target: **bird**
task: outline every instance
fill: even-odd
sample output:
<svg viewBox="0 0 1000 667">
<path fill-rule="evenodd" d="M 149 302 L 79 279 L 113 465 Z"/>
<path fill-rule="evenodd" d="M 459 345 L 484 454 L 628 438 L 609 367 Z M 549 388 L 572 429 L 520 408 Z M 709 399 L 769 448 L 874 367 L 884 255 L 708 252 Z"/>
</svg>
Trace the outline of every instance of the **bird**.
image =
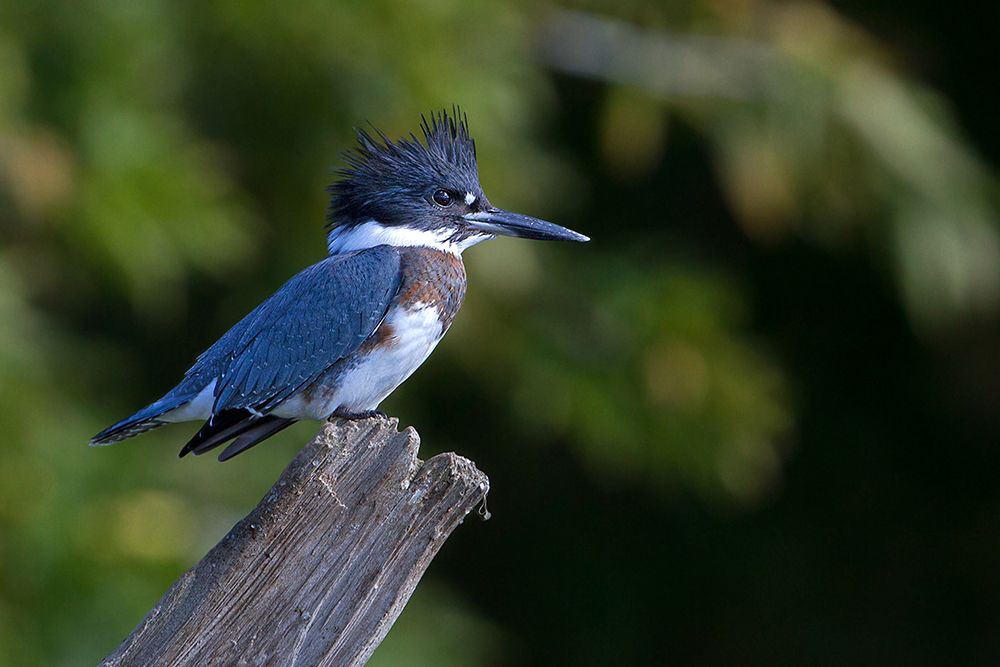
<svg viewBox="0 0 1000 667">
<path fill-rule="evenodd" d="M 223 462 L 251 448 L 299 420 L 357 419 L 379 414 L 377 407 L 429 357 L 454 320 L 465 296 L 467 281 L 462 252 L 497 235 L 539 240 L 590 241 L 587 236 L 550 222 L 497 208 L 487 198 L 479 183 L 476 149 L 466 115 L 455 107 L 420 116 L 421 139 L 415 133 L 394 140 L 373 126 L 355 130 L 357 145 L 344 154 L 344 164 L 331 187 L 326 229 L 328 256 L 294 276 L 201 354 L 176 386 L 152 403 L 93 436 L 90 445 L 112 444 L 170 423 L 200 421 L 202 425 L 179 453 L 200 455 L 229 442 L 218 458 Z"/>
</svg>

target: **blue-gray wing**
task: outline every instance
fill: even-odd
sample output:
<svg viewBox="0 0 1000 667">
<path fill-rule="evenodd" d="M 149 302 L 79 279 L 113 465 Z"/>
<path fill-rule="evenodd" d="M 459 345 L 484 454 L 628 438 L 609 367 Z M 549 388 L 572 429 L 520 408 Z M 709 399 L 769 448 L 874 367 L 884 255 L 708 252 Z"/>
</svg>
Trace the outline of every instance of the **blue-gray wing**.
<svg viewBox="0 0 1000 667">
<path fill-rule="evenodd" d="M 185 381 L 204 386 L 216 378 L 214 414 L 230 409 L 245 409 L 264 414 L 315 380 L 329 367 L 358 348 L 375 330 L 385 315 L 400 285 L 400 258 L 397 250 L 386 245 L 357 252 L 331 256 L 299 273 L 225 334 L 200 357 L 186 375 Z"/>
</svg>

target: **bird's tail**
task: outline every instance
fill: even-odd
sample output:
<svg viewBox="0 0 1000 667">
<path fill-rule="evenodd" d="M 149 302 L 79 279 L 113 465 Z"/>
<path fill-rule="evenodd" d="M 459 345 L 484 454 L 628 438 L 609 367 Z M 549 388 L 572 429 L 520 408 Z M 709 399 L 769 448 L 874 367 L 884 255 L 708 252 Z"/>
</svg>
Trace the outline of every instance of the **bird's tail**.
<svg viewBox="0 0 1000 667">
<path fill-rule="evenodd" d="M 272 415 L 259 416 L 242 409 L 228 409 L 214 415 L 212 419 L 208 420 L 182 449 L 179 454 L 181 458 L 190 453 L 201 455 L 235 438 L 234 442 L 228 446 L 219 457 L 219 461 L 225 461 L 265 440 L 275 434 L 293 424 L 297 420 L 290 418 L 283 418 Z"/>
<path fill-rule="evenodd" d="M 158 419 L 158 418 L 190 401 L 190 396 L 176 397 L 169 394 L 140 410 L 134 414 L 106 428 L 91 438 L 90 445 L 94 446 L 109 445 L 132 437 L 164 425 L 169 422 Z"/>
</svg>

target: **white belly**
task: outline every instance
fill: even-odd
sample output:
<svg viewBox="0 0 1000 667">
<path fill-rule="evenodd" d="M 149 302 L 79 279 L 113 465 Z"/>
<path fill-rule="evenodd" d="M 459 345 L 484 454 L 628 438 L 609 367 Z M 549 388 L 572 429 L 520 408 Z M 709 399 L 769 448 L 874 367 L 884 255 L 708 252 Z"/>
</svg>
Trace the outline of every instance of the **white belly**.
<svg viewBox="0 0 1000 667">
<path fill-rule="evenodd" d="M 198 420 L 206 420 L 211 416 L 215 398 L 214 391 L 217 381 L 213 380 L 201 390 L 197 396 L 188 403 L 158 417 L 159 420 L 173 423 Z"/>
<path fill-rule="evenodd" d="M 392 307 L 382 324 L 390 326 L 393 334 L 388 344 L 376 348 L 337 377 L 331 379 L 331 385 L 327 390 L 307 392 L 291 397 L 273 410 L 273 414 L 284 417 L 323 419 L 335 412 L 358 413 L 373 410 L 425 361 L 444 334 L 437 308 L 422 303 L 413 308 Z"/>
</svg>

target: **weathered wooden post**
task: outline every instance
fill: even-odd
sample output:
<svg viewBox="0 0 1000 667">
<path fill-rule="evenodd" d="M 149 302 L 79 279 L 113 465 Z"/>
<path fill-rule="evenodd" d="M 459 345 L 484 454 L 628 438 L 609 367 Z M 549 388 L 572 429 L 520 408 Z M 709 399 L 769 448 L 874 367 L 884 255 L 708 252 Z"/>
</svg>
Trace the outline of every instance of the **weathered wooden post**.
<svg viewBox="0 0 1000 667">
<path fill-rule="evenodd" d="M 404 607 L 421 576 L 452 530 L 485 498 L 489 488 L 488 478 L 466 459 L 451 453 L 438 455 L 423 463 L 417 459 L 419 437 L 411 427 L 399 434 L 396 420 L 377 417 L 359 421 L 329 422 L 297 456 L 257 507 L 234 527 L 198 564 L 180 577 L 126 639 L 102 664 L 117 666 L 180 665 L 362 665 L 370 657 Z"/>
</svg>

